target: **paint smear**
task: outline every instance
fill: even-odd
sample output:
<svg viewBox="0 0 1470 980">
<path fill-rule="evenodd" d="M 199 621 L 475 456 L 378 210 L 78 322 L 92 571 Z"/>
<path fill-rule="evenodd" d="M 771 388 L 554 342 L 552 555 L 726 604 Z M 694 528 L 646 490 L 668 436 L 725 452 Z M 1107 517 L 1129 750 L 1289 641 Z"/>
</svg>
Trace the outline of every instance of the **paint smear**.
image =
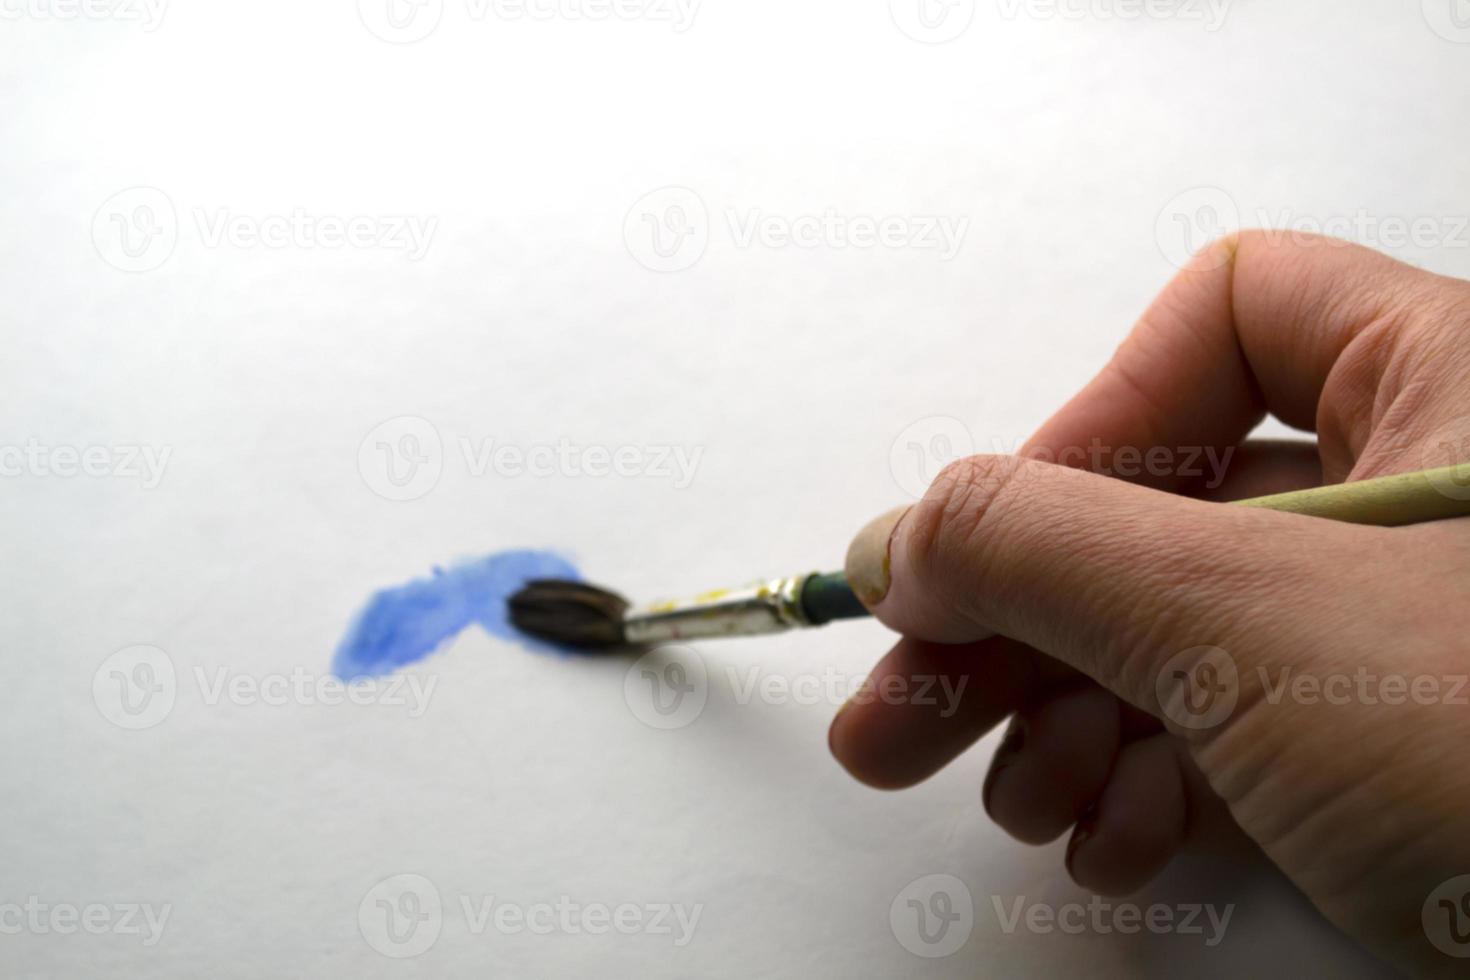
<svg viewBox="0 0 1470 980">
<path fill-rule="evenodd" d="M 435 567 L 431 576 L 376 593 L 360 613 L 337 650 L 332 665 L 333 674 L 346 681 L 387 674 L 429 656 L 471 625 L 477 624 L 494 637 L 510 639 L 534 650 L 549 651 L 558 649 L 519 632 L 508 622 L 507 599 L 533 578 L 581 579 L 579 572 L 565 559 L 548 551 L 516 550 L 494 554 L 445 569 Z"/>
</svg>

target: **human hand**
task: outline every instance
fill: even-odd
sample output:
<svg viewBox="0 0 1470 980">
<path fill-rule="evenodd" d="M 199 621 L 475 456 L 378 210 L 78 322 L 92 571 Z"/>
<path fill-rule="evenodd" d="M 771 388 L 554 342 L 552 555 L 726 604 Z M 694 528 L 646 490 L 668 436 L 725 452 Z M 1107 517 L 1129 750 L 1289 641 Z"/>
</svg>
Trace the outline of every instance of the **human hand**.
<svg viewBox="0 0 1470 980">
<path fill-rule="evenodd" d="M 848 579 L 880 620 L 903 635 L 871 677 L 942 675 L 968 679 L 958 711 L 943 716 L 932 707 L 874 699 L 847 705 L 834 720 L 829 739 L 837 759 L 864 783 L 903 788 L 930 776 L 1007 716 L 1015 715 L 982 790 L 988 813 L 1023 842 L 1046 843 L 1071 830 L 1067 868 L 1078 884 L 1111 895 L 1143 886 L 1179 851 L 1245 834 L 1338 926 L 1389 960 L 1418 974 L 1461 973 L 1470 949 L 1470 770 L 1458 755 L 1470 740 L 1470 519 L 1388 530 L 1211 503 L 1466 461 L 1470 435 L 1470 283 L 1429 275 L 1345 242 L 1294 235 L 1289 243 L 1255 231 L 1209 247 L 1158 298 L 1107 367 L 1014 457 L 977 456 L 949 465 L 915 506 L 880 517 L 857 536 L 847 558 Z M 1242 442 L 1267 412 L 1318 437 L 1317 445 Z M 1204 489 L 1179 463 L 1208 453 L 1231 464 L 1220 485 Z M 1134 484 L 1073 468 L 1148 458 Z"/>
</svg>

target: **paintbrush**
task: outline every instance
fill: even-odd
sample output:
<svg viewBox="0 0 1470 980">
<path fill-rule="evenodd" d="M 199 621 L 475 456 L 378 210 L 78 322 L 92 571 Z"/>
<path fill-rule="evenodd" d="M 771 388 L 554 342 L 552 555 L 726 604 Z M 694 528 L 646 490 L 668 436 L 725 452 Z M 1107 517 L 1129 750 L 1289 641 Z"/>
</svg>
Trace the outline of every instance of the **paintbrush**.
<svg viewBox="0 0 1470 980">
<path fill-rule="evenodd" d="M 688 600 L 634 606 L 617 594 L 586 583 L 566 580 L 533 580 L 509 599 L 510 621 L 521 631 L 557 644 L 590 649 L 642 646 L 681 640 L 770 634 L 870 615 L 840 572 L 807 574 L 769 580 L 741 588 L 711 591 Z M 1368 525 L 1400 526 L 1470 515 L 1470 465 L 1458 464 L 1440 468 L 1243 500 L 1232 504 Z"/>
</svg>

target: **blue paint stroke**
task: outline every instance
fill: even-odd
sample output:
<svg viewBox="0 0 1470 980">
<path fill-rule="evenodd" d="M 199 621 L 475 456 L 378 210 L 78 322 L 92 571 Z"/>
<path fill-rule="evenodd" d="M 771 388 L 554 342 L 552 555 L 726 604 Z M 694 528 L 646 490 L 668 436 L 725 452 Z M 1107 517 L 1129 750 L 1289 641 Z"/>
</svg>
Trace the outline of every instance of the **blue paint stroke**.
<svg viewBox="0 0 1470 980">
<path fill-rule="evenodd" d="M 471 625 L 478 624 L 493 636 L 514 640 L 529 648 L 541 650 L 557 649 L 518 632 L 508 621 L 507 599 L 533 578 L 581 579 L 579 572 L 565 559 L 548 551 L 514 550 L 494 554 L 445 569 L 435 567 L 432 576 L 376 593 L 359 615 L 335 653 L 332 672 L 344 681 L 384 675 L 429 656 Z"/>
</svg>

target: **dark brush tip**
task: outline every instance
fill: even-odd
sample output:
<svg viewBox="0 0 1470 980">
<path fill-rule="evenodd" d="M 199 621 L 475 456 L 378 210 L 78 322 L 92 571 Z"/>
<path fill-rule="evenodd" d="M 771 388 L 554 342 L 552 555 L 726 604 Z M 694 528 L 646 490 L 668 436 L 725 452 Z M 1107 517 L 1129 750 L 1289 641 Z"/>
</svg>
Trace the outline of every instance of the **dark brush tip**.
<svg viewBox="0 0 1470 980">
<path fill-rule="evenodd" d="M 630 604 L 618 594 L 581 582 L 560 580 L 532 580 L 508 600 L 510 622 L 520 631 L 555 644 L 590 649 L 604 649 L 624 645 L 623 617 Z"/>
</svg>

